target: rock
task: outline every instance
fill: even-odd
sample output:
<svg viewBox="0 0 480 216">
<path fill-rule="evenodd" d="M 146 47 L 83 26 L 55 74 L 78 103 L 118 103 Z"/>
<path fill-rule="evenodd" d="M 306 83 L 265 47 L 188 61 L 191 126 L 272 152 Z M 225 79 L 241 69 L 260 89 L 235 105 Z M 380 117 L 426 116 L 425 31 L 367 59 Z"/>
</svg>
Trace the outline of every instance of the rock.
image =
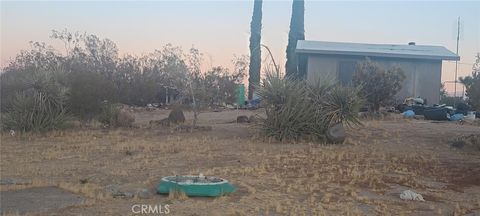
<svg viewBox="0 0 480 216">
<path fill-rule="evenodd" d="M 327 138 L 329 142 L 334 143 L 343 143 L 346 137 L 346 132 L 342 124 L 340 123 L 329 128 L 326 133 Z"/>
<path fill-rule="evenodd" d="M 141 199 L 148 199 L 152 198 L 153 194 L 147 189 L 141 189 L 141 190 L 137 192 L 137 197 Z"/>
<path fill-rule="evenodd" d="M 185 122 L 185 118 L 184 114 L 182 110 L 178 108 L 174 108 L 170 113 L 168 117 L 169 122 L 172 123 L 176 124 L 183 123 Z"/>
<path fill-rule="evenodd" d="M 249 118 L 247 116 L 243 115 L 239 116 L 237 118 L 237 123 L 247 123 L 249 122 Z"/>
</svg>

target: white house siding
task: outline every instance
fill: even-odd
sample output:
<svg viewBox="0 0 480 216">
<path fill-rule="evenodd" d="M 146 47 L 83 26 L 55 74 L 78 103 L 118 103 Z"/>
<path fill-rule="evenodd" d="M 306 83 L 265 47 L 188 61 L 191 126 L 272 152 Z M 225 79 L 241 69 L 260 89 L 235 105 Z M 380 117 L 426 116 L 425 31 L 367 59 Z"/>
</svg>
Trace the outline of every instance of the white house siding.
<svg viewBox="0 0 480 216">
<path fill-rule="evenodd" d="M 396 99 L 400 102 L 407 97 L 419 97 L 426 98 L 428 104 L 439 103 L 439 96 L 441 81 L 441 60 L 435 60 L 410 59 L 398 58 L 386 58 L 370 57 L 372 61 L 376 62 L 387 70 L 395 65 L 401 68 L 405 72 L 406 78 L 403 84 L 401 91 L 396 95 Z M 334 55 L 308 54 L 307 80 L 312 81 L 324 77 L 338 78 L 339 68 L 340 63 L 350 61 L 357 62 L 365 59 L 365 57 L 342 55 Z"/>
</svg>

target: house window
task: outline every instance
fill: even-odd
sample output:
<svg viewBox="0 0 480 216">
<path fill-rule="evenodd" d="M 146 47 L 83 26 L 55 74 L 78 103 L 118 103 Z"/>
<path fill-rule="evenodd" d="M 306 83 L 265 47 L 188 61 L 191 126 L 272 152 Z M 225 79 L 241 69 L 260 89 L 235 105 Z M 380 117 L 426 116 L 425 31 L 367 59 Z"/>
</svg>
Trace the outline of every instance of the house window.
<svg viewBox="0 0 480 216">
<path fill-rule="evenodd" d="M 339 62 L 338 73 L 338 77 L 337 77 L 341 85 L 347 85 L 351 84 L 352 80 L 356 65 L 356 62 L 354 61 L 341 61 Z"/>
</svg>

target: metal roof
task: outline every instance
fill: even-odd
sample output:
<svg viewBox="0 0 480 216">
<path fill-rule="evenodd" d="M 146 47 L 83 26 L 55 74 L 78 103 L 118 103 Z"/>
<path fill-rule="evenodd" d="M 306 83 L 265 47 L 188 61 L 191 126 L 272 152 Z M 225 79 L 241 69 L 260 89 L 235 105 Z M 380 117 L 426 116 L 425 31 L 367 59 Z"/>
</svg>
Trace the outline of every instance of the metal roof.
<svg viewBox="0 0 480 216">
<path fill-rule="evenodd" d="M 296 53 L 302 53 L 321 54 L 342 55 L 366 56 L 379 57 L 390 57 L 399 58 L 420 59 L 443 60 L 460 60 L 460 57 L 443 46 L 419 45 L 404 45 L 382 44 L 369 44 L 357 43 L 335 42 L 301 40 L 300 39 L 297 43 Z"/>
</svg>

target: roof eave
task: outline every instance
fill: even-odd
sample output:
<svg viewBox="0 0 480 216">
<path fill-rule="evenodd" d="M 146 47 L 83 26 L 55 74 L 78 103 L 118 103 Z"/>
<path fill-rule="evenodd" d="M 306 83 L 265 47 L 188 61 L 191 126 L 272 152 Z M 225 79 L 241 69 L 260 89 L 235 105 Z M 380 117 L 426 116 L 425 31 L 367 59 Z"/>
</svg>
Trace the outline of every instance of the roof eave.
<svg viewBox="0 0 480 216">
<path fill-rule="evenodd" d="M 418 59 L 439 60 L 444 60 L 459 61 L 461 57 L 457 56 L 441 56 L 423 55 L 401 54 L 382 53 L 370 52 L 361 52 L 347 51 L 349 52 L 341 51 L 317 50 L 301 49 L 300 49 L 296 49 L 295 53 L 317 54 L 338 55 L 364 56 L 380 57 L 393 58 L 397 58 Z"/>
</svg>

